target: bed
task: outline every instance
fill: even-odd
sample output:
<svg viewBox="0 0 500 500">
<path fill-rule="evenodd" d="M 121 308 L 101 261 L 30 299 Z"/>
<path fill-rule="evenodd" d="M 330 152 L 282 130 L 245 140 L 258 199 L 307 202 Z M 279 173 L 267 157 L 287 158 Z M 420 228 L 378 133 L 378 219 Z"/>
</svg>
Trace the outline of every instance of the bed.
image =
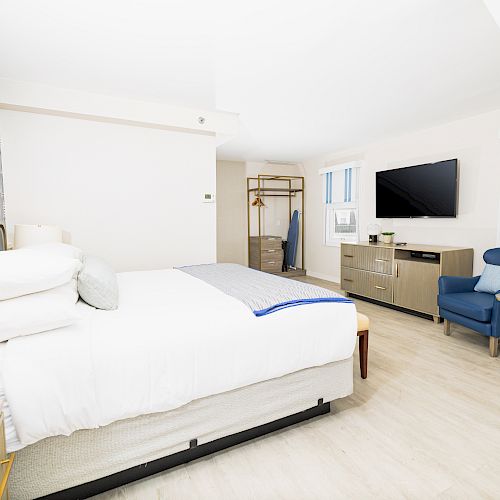
<svg viewBox="0 0 500 500">
<path fill-rule="evenodd" d="M 49 332 L 17 338 L 0 345 L 0 396 L 4 404 L 8 451 L 18 451 L 10 482 L 11 498 L 84 498 L 328 411 L 331 401 L 351 394 L 353 386 L 352 357 L 356 339 L 356 309 L 349 300 L 311 301 L 298 307 L 282 307 L 260 316 L 251 311 L 247 304 L 206 280 L 179 269 L 118 274 L 121 307 L 115 311 L 100 311 L 79 302 L 81 319 L 73 325 Z"/>
</svg>

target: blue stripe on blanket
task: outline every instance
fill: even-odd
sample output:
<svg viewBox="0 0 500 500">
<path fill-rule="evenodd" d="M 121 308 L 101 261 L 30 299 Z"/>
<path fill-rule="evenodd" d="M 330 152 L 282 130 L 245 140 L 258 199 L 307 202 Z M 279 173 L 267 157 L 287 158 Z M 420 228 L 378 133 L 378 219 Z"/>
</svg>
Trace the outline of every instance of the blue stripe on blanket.
<svg viewBox="0 0 500 500">
<path fill-rule="evenodd" d="M 262 316 L 287 308 L 306 304 L 326 302 L 334 302 L 353 303 L 350 299 L 346 298 L 334 297 L 328 298 L 304 299 L 292 300 L 271 306 L 261 310 L 254 310 L 253 313 L 258 317 Z"/>
</svg>

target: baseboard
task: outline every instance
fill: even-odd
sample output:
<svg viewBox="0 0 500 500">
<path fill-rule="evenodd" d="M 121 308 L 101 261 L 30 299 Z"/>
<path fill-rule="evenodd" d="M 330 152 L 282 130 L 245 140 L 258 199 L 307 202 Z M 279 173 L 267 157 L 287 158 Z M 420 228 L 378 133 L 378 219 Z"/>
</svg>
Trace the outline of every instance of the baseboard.
<svg viewBox="0 0 500 500">
<path fill-rule="evenodd" d="M 340 277 L 338 276 L 333 276 L 308 270 L 306 275 L 316 278 L 332 282 L 336 284 L 340 284 Z"/>
</svg>

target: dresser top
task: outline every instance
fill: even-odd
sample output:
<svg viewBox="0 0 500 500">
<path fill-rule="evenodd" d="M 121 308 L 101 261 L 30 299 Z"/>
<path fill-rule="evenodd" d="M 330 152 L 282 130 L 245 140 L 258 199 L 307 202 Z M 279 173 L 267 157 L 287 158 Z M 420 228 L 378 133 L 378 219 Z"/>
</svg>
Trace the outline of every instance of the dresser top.
<svg viewBox="0 0 500 500">
<path fill-rule="evenodd" d="M 385 248 L 403 250 L 416 251 L 437 253 L 441 253 L 449 251 L 466 250 L 472 250 L 472 248 L 468 247 L 438 246 L 436 245 L 416 244 L 408 243 L 405 245 L 396 245 L 395 243 L 387 244 L 381 242 L 377 243 L 371 243 L 367 241 L 357 242 L 359 243 L 351 242 L 342 243 L 342 244 L 349 245 L 353 245 L 371 247 Z"/>
<path fill-rule="evenodd" d="M 282 238 L 281 236 L 269 235 L 261 235 L 260 238 L 263 239 L 277 239 L 281 240 Z M 250 238 L 259 239 L 259 236 L 250 236 Z"/>
</svg>

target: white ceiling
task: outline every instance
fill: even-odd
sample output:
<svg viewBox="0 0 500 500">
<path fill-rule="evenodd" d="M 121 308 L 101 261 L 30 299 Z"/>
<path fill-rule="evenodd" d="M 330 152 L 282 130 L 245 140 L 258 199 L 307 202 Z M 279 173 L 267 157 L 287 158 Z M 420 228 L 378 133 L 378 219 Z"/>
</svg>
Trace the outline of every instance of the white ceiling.
<svg viewBox="0 0 500 500">
<path fill-rule="evenodd" d="M 241 129 L 239 136 L 219 148 L 218 157 L 230 159 L 301 161 L 305 158 L 500 107 L 500 30 L 481 0 L 312 0 L 308 1 L 256 0 L 243 2 L 236 0 L 87 0 L 83 3 L 64 0 L 1 0 L 0 5 L 0 77 L 39 82 L 88 91 L 211 109 L 216 108 L 240 113 Z"/>
</svg>

